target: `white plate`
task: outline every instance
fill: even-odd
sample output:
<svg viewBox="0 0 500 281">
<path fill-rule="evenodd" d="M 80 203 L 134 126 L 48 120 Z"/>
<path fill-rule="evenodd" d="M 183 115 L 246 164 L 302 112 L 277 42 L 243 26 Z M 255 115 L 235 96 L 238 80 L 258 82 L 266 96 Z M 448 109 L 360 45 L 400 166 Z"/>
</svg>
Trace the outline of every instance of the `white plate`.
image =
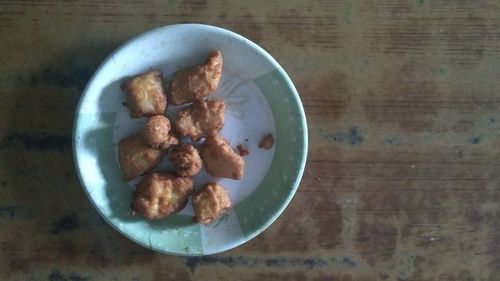
<svg viewBox="0 0 500 281">
<path fill-rule="evenodd" d="M 126 43 L 110 55 L 93 75 L 82 96 L 75 117 L 73 146 L 77 171 L 83 186 L 90 200 L 103 218 L 120 232 L 134 241 L 159 252 L 182 255 L 197 255 L 212 254 L 233 248 L 251 239 L 273 222 L 286 206 L 295 192 L 303 172 L 307 151 L 307 129 L 304 113 L 297 93 L 291 81 L 276 61 L 260 47 L 239 35 L 217 27 L 197 24 L 180 24 L 156 29 L 145 33 Z M 153 69 L 159 69 L 167 80 L 180 69 L 203 63 L 211 50 L 222 50 L 224 62 L 221 82 L 216 92 L 210 98 L 222 98 L 226 104 L 226 123 L 221 133 L 234 147 L 240 143 L 248 147 L 251 154 L 245 157 L 245 172 L 242 180 L 219 179 L 210 177 L 204 170 L 194 178 L 195 188 L 199 188 L 210 180 L 218 181 L 228 189 L 233 205 L 229 212 L 207 227 L 192 222 L 193 210 L 190 203 L 179 213 L 165 219 L 151 222 L 129 215 L 132 193 L 139 178 L 129 183 L 123 181 L 116 154 L 117 144 L 120 139 L 138 131 L 145 122 L 145 118 L 131 119 L 127 109 L 123 106 L 124 96 L 120 89 L 121 83 L 128 77 Z M 270 132 L 275 136 L 276 143 L 271 150 L 258 149 L 258 144 L 263 136 Z M 172 170 L 166 156 L 156 170 Z M 181 107 L 169 106 L 166 113 L 171 118 Z"/>
</svg>

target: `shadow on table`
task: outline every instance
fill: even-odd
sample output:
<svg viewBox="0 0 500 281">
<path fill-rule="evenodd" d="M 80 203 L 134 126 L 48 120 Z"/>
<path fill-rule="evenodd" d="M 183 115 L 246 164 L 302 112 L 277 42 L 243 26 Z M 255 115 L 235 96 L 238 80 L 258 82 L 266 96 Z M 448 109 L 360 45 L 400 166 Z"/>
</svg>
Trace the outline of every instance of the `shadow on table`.
<svg viewBox="0 0 500 281">
<path fill-rule="evenodd" d="M 23 231 L 34 231 L 38 233 L 57 234 L 68 232 L 83 225 L 93 224 L 96 218 L 83 192 L 74 167 L 72 148 L 72 136 L 73 122 L 76 106 L 86 84 L 98 66 L 108 54 L 119 45 L 119 42 L 97 42 L 71 50 L 54 57 L 51 62 L 36 69 L 10 73 L 10 77 L 4 76 L 0 84 L 0 92 L 5 97 L 1 106 L 3 113 L 8 119 L 3 120 L 0 144 L 1 165 L 0 184 L 3 196 L 0 200 L 0 216 L 15 219 L 25 220 L 29 222 Z"/>
</svg>

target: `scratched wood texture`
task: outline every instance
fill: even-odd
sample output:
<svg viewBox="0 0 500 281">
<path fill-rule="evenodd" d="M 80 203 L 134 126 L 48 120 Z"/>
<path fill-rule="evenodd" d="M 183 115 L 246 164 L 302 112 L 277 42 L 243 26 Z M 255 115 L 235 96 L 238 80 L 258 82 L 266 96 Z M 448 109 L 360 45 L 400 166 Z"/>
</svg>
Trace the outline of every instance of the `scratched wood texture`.
<svg viewBox="0 0 500 281">
<path fill-rule="evenodd" d="M 500 280 L 500 2 L 455 0 L 377 1 L 131 1 L 25 1 L 0 1 L 0 280 L 236 280 Z M 284 66 L 298 88 L 308 119 L 310 143 L 307 167 L 299 190 L 284 214 L 265 232 L 243 246 L 219 255 L 201 258 L 173 257 L 155 253 L 135 244 L 118 234 L 99 217 L 83 193 L 74 171 L 71 147 L 72 117 L 82 89 L 102 59 L 126 39 L 152 28 L 179 22 L 195 22 L 213 24 L 236 31 L 263 46 Z"/>
</svg>

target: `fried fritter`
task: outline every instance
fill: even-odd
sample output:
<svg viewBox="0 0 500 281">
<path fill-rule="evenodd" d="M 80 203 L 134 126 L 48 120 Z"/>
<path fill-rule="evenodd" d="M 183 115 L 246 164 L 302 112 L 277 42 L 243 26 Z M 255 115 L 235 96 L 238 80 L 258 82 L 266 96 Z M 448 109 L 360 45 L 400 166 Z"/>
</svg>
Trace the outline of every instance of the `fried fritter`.
<svg viewBox="0 0 500 281">
<path fill-rule="evenodd" d="M 200 154 L 207 172 L 211 175 L 215 177 L 231 178 L 237 180 L 243 178 L 244 166 L 244 159 L 230 147 L 229 142 L 220 136 L 216 135 L 207 137 L 200 150 Z"/>
<path fill-rule="evenodd" d="M 247 147 L 240 143 L 240 144 L 237 145 L 237 149 L 240 156 L 246 156 L 250 154 L 250 152 Z"/>
<path fill-rule="evenodd" d="M 186 177 L 180 177 L 166 173 L 153 173 L 144 177 L 134 193 L 133 200 L 131 207 L 133 216 L 136 213 L 140 214 L 146 218 L 151 220 L 163 218 L 184 208 L 188 200 L 189 195 L 193 192 L 193 183 L 191 179 Z"/>
<path fill-rule="evenodd" d="M 131 118 L 137 118 L 145 116 L 149 116 L 159 114 L 163 114 L 167 106 L 167 99 L 165 94 L 161 71 L 153 70 L 134 77 L 126 81 L 121 87 L 122 91 L 125 93 L 127 100 L 126 104 L 129 109 Z"/>
<path fill-rule="evenodd" d="M 222 129 L 225 121 L 225 105 L 223 100 L 210 100 L 208 101 L 199 101 L 195 102 L 189 107 L 180 111 L 177 115 L 176 122 L 176 128 L 180 135 L 185 136 L 189 136 L 194 142 L 205 136 L 216 134 Z"/>
<path fill-rule="evenodd" d="M 179 144 L 179 140 L 178 137 L 173 134 L 171 130 L 169 134 L 162 145 L 164 145 L 168 147 L 172 145 L 176 145 Z"/>
<path fill-rule="evenodd" d="M 274 138 L 272 134 L 270 133 L 267 134 L 267 135 L 263 137 L 259 144 L 259 148 L 268 149 L 270 149 L 274 144 Z"/>
<path fill-rule="evenodd" d="M 123 174 L 124 180 L 129 181 L 138 176 L 148 171 L 158 165 L 165 153 L 165 151 L 155 149 L 149 146 L 141 135 L 133 135 L 121 140 L 118 145 L 118 158 Z"/>
<path fill-rule="evenodd" d="M 201 99 L 209 95 L 215 91 L 219 83 L 222 71 L 223 58 L 220 51 L 214 51 L 210 53 L 205 64 L 189 68 L 180 72 L 173 80 L 170 93 L 170 102 L 175 105 L 179 105 Z"/>
<path fill-rule="evenodd" d="M 170 132 L 171 125 L 169 119 L 162 115 L 155 115 L 150 117 L 147 122 L 142 131 L 142 135 L 146 141 L 151 147 L 159 149 L 167 149 L 170 145 L 179 143 L 178 141 Z"/>
<path fill-rule="evenodd" d="M 190 177 L 194 176 L 199 173 L 202 167 L 202 161 L 199 155 L 198 151 L 193 145 L 187 144 L 182 144 L 177 146 L 170 152 L 169 157 L 172 164 L 176 167 L 178 175 L 185 177 Z"/>
<path fill-rule="evenodd" d="M 231 202 L 227 190 L 221 185 L 217 183 L 210 182 L 201 190 L 193 194 L 192 202 L 195 213 L 195 220 L 199 223 L 205 224 L 209 224 L 213 222 L 219 215 L 226 211 L 231 207 Z"/>
</svg>

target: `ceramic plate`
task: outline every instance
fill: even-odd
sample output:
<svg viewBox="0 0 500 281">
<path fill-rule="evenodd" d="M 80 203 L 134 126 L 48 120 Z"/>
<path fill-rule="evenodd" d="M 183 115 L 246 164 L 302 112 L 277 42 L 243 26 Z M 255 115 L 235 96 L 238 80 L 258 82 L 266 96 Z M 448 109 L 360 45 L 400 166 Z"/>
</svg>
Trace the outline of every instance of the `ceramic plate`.
<svg viewBox="0 0 500 281">
<path fill-rule="evenodd" d="M 253 238 L 271 224 L 281 213 L 290 201 L 298 186 L 304 169 L 307 151 L 307 132 L 305 116 L 298 94 L 291 81 L 279 64 L 264 50 L 244 37 L 222 28 L 197 24 L 181 24 L 159 28 L 145 33 L 127 42 L 111 54 L 94 73 L 81 98 L 75 115 L 73 145 L 76 168 L 83 187 L 90 200 L 99 213 L 110 225 L 132 240 L 144 246 L 160 252 L 179 255 L 202 255 L 213 254 L 233 248 Z M 245 157 L 245 171 L 243 180 L 213 179 L 204 170 L 194 178 L 195 188 L 199 188 L 209 180 L 218 181 L 228 189 L 233 205 L 229 212 L 207 226 L 194 223 L 191 202 L 179 213 L 158 221 L 147 221 L 137 216 L 131 217 L 129 213 L 132 193 L 138 180 L 124 182 L 117 158 L 117 144 L 120 139 L 138 131 L 145 122 L 145 118 L 131 119 L 126 108 L 122 104 L 125 98 L 119 87 L 125 78 L 153 69 L 160 69 L 167 82 L 177 70 L 203 63 L 209 52 L 216 49 L 221 50 L 224 60 L 222 77 L 218 90 L 210 97 L 223 99 L 226 104 L 226 123 L 221 133 L 234 147 L 240 143 L 246 145 L 251 153 Z M 275 136 L 275 144 L 271 150 L 258 149 L 258 142 L 269 132 Z M 167 156 L 156 170 L 170 170 Z M 166 115 L 173 117 L 180 107 L 169 106 Z"/>
</svg>

